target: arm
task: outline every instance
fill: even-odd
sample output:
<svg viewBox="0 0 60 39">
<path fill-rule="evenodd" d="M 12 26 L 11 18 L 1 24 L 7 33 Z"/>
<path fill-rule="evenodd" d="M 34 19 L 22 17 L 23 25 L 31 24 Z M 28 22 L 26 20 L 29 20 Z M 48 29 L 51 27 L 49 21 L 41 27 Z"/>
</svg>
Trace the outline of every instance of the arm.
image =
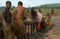
<svg viewBox="0 0 60 39">
<path fill-rule="evenodd" d="M 27 13 L 25 8 L 24 7 L 23 14 L 24 19 L 28 18 L 27 17 Z"/>
</svg>

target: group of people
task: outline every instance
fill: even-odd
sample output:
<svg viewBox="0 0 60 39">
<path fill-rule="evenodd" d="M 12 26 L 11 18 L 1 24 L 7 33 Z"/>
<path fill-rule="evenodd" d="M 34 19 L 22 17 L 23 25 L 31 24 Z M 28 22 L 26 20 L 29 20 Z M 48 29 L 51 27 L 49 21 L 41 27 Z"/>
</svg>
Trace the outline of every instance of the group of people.
<svg viewBox="0 0 60 39">
<path fill-rule="evenodd" d="M 25 35 L 24 22 L 27 18 L 28 20 L 28 16 L 26 10 L 23 6 L 23 4 L 20 0 L 18 3 L 18 6 L 15 8 L 14 8 L 12 12 L 10 10 L 11 6 L 11 2 L 9 1 L 6 2 L 6 7 L 3 12 L 2 16 L 3 20 L 3 24 L 2 28 L 4 33 L 4 39 L 20 39 L 24 39 Z M 45 20 L 40 10 L 38 11 L 33 10 L 35 9 L 31 9 L 30 15 L 32 19 L 32 22 L 33 20 L 36 25 L 36 20 L 37 22 L 37 30 L 40 31 L 42 31 L 40 30 L 45 27 L 44 26 L 45 21 L 43 20 Z M 34 27 L 35 25 L 33 25 L 33 30 L 34 32 Z M 31 20 L 30 19 L 30 21 L 31 21 Z M 42 27 L 41 28 L 41 26 L 42 26 Z M 18 38 L 16 38 L 16 37 L 17 37 Z"/>
<path fill-rule="evenodd" d="M 18 6 L 11 13 L 10 8 L 11 8 L 11 2 L 9 1 L 6 2 L 6 8 L 4 10 L 2 15 L 2 18 L 3 18 L 3 25 L 2 28 L 4 33 L 4 39 L 16 39 L 14 36 L 14 35 L 17 36 L 17 39 L 24 39 L 24 26 L 23 26 L 23 21 L 24 21 L 24 19 L 26 19 L 26 11 L 25 8 L 23 7 L 23 3 L 20 1 L 18 2 Z M 19 35 L 21 38 L 19 38 Z M 14 32 L 14 35 L 13 35 Z M 21 36 L 20 35 L 21 35 Z"/>
</svg>

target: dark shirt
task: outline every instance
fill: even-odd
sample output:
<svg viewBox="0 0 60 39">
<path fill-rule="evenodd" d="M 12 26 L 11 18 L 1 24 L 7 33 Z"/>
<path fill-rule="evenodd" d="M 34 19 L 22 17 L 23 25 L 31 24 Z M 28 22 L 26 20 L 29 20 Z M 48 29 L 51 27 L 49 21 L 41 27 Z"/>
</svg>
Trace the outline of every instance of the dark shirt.
<svg viewBox="0 0 60 39">
<path fill-rule="evenodd" d="M 11 14 L 10 10 L 5 9 L 5 11 L 3 13 L 3 17 L 5 21 L 5 22 L 10 23 L 11 23 Z"/>
<path fill-rule="evenodd" d="M 36 24 L 38 19 L 37 15 L 31 15 L 32 20 L 34 24 Z"/>
<path fill-rule="evenodd" d="M 40 24 L 42 24 L 40 25 L 44 27 L 45 25 L 45 21 L 43 19 Z"/>
</svg>

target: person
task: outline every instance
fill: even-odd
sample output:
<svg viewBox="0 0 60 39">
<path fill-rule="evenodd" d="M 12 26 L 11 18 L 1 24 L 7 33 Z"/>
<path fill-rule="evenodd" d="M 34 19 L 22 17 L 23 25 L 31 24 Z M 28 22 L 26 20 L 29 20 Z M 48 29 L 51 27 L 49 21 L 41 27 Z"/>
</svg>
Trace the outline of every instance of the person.
<svg viewBox="0 0 60 39">
<path fill-rule="evenodd" d="M 25 35 L 24 24 L 23 25 L 25 18 L 26 20 L 26 11 L 24 7 L 23 8 L 23 4 L 20 0 L 18 3 L 18 5 L 13 11 L 13 23 L 14 27 L 13 25 L 14 31 L 14 33 L 17 37 L 17 39 L 24 39 L 25 36 L 23 35 Z"/>
<path fill-rule="evenodd" d="M 4 39 L 12 39 L 12 35 L 11 24 L 12 19 L 11 18 L 11 14 L 10 10 L 11 6 L 11 2 L 10 1 L 6 1 L 6 7 L 3 12 L 2 16 L 3 20 L 3 24 L 2 27 L 4 34 Z"/>
<path fill-rule="evenodd" d="M 45 22 L 45 18 L 43 16 L 42 19 L 40 23 L 41 27 L 41 32 L 44 32 L 45 30 L 46 25 Z"/>
<path fill-rule="evenodd" d="M 40 23 L 42 19 L 43 15 L 42 16 L 41 10 L 39 11 L 37 11 L 38 19 L 37 27 L 38 31 L 41 31 L 41 27 Z"/>
<path fill-rule="evenodd" d="M 54 15 L 55 14 L 55 10 L 53 6 L 51 10 L 51 15 Z"/>
<path fill-rule="evenodd" d="M 41 12 L 41 10 L 38 10 L 37 12 L 38 18 L 41 22 L 43 16 Z"/>
<path fill-rule="evenodd" d="M 51 26 L 51 14 L 49 13 L 47 13 L 45 21 L 46 25 L 46 28 L 48 31 Z"/>
<path fill-rule="evenodd" d="M 31 13 L 30 13 L 33 25 L 32 27 L 31 25 L 32 32 L 31 33 L 33 34 L 36 26 L 37 24 L 37 12 L 33 9 L 31 9 Z"/>
</svg>

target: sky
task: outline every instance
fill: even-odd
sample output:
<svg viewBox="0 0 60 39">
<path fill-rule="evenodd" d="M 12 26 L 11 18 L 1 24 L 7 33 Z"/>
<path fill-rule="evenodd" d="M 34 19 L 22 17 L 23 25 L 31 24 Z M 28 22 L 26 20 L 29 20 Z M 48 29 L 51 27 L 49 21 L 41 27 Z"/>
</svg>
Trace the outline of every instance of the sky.
<svg viewBox="0 0 60 39">
<path fill-rule="evenodd" d="M 25 7 L 29 7 L 30 5 L 30 7 L 43 5 L 44 4 L 49 4 L 56 3 L 60 3 L 60 0 L 0 0 L 0 6 L 5 6 L 6 1 L 11 1 L 12 2 L 12 6 L 15 6 L 16 7 L 18 3 L 18 1 L 22 1 L 23 3 L 24 8 Z"/>
</svg>

